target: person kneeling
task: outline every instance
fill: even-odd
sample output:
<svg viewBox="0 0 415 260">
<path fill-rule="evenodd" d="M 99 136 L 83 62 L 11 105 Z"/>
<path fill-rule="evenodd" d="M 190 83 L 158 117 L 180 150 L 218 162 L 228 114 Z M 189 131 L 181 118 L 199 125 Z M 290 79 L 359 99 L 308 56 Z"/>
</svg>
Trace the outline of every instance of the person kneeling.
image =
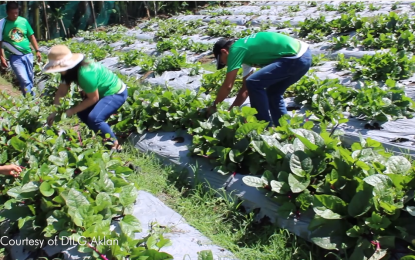
<svg viewBox="0 0 415 260">
<path fill-rule="evenodd" d="M 91 129 L 96 132 L 99 131 L 104 138 L 107 133 L 113 141 L 112 149 L 119 150 L 120 146 L 115 135 L 106 121 L 113 114 L 124 104 L 127 98 L 128 91 L 126 86 L 115 74 L 100 63 L 86 59 L 83 54 L 77 53 L 73 53 L 64 45 L 56 45 L 51 48 L 48 54 L 48 62 L 42 70 L 46 73 L 55 73 L 59 72 L 61 75 L 61 82 L 55 95 L 54 104 L 60 106 L 60 98 L 64 97 L 68 92 L 71 83 L 77 84 L 85 95 L 85 99 L 79 104 L 67 110 L 65 114 L 69 117 L 75 114 Z M 50 126 L 53 124 L 56 113 L 52 113 L 48 118 L 47 121 Z"/>
</svg>

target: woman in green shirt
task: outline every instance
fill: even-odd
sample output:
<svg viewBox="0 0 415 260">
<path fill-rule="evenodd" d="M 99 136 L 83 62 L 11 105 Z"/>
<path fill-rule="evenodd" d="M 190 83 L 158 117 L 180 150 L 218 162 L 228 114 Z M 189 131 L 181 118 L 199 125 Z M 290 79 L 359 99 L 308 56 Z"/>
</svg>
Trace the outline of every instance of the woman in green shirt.
<svg viewBox="0 0 415 260">
<path fill-rule="evenodd" d="M 102 136 L 113 140 L 113 144 L 112 149 L 119 149 L 119 145 L 115 135 L 106 121 L 112 115 L 123 105 L 126 100 L 128 92 L 125 84 L 112 72 L 100 63 L 88 60 L 81 54 L 76 53 L 72 54 L 68 47 L 61 45 L 51 47 L 48 57 L 49 62 L 45 66 L 43 70 L 46 73 L 61 73 L 61 82 L 55 95 L 54 104 L 59 106 L 60 102 L 60 98 L 64 97 L 68 92 L 71 83 L 75 83 L 81 88 L 85 98 L 81 103 L 67 110 L 65 114 L 69 117 L 75 114 L 91 129 L 96 132 L 100 132 Z M 48 124 L 52 126 L 56 113 L 52 113 L 48 118 Z"/>
</svg>

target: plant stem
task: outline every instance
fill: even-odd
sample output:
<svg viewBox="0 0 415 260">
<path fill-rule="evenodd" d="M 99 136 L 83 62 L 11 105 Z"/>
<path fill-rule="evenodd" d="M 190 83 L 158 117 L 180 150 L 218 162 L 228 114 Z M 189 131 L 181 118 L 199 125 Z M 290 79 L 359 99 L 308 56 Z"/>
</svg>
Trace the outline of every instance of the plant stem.
<svg viewBox="0 0 415 260">
<path fill-rule="evenodd" d="M 82 140 L 80 134 L 78 130 L 77 132 L 78 138 L 81 146 L 83 146 Z"/>
<path fill-rule="evenodd" d="M 93 246 L 92 246 L 88 241 L 87 246 L 92 249 L 97 253 L 98 253 L 103 260 L 109 260 L 106 256 L 102 254 Z"/>
</svg>

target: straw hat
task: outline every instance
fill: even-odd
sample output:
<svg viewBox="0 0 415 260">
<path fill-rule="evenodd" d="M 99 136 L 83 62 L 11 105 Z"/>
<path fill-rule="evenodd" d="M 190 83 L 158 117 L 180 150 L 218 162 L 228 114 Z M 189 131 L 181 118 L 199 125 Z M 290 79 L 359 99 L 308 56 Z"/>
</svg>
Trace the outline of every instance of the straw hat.
<svg viewBox="0 0 415 260">
<path fill-rule="evenodd" d="M 85 55 L 78 53 L 72 53 L 68 47 L 64 45 L 54 45 L 50 50 L 48 54 L 48 63 L 44 67 L 42 71 L 46 73 L 50 73 L 66 71 L 74 67 L 82 61 Z"/>
</svg>

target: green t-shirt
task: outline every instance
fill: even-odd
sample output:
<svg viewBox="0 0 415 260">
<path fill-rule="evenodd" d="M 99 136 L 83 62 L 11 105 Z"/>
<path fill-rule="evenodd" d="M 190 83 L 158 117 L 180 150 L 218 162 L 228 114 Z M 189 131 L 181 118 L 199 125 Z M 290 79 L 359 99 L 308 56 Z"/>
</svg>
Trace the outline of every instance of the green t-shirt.
<svg viewBox="0 0 415 260">
<path fill-rule="evenodd" d="M 259 32 L 237 40 L 230 48 L 227 63 L 227 72 L 230 72 L 236 69 L 240 69 L 243 63 L 244 64 L 261 67 L 269 64 L 279 58 L 284 57 L 295 56 L 300 51 L 301 45 L 299 41 L 283 34 L 272 32 Z"/>
<path fill-rule="evenodd" d="M 122 86 L 122 82 L 115 74 L 100 63 L 88 60 L 89 65 L 85 66 L 81 66 L 78 72 L 78 79 L 79 87 L 86 93 L 91 93 L 98 89 L 100 99 L 106 96 L 112 95 L 116 93 L 120 90 Z"/>
<path fill-rule="evenodd" d="M 5 51 L 7 58 L 12 54 L 23 55 L 31 53 L 32 51 L 30 47 L 30 42 L 28 37 L 34 34 L 34 32 L 28 21 L 24 18 L 19 16 L 14 22 L 10 21 L 6 18 L 2 19 L 1 25 L 3 29 L 1 37 L 1 41 L 3 42 L 3 47 Z"/>
</svg>

